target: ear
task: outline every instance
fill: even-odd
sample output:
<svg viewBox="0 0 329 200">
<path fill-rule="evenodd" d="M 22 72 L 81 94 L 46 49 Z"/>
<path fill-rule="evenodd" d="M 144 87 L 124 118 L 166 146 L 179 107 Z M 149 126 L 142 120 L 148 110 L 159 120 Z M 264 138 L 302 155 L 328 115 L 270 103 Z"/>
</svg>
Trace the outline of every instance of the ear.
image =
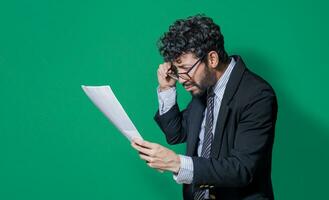
<svg viewBox="0 0 329 200">
<path fill-rule="evenodd" d="M 208 66 L 211 68 L 215 69 L 218 65 L 219 61 L 219 57 L 216 51 L 210 51 L 208 54 Z"/>
</svg>

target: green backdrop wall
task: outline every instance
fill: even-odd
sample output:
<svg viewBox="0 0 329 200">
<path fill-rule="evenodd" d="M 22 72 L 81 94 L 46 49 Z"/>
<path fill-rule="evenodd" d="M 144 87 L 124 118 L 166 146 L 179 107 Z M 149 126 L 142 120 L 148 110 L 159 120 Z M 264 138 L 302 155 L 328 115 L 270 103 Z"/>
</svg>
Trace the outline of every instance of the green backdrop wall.
<svg viewBox="0 0 329 200">
<path fill-rule="evenodd" d="M 157 107 L 156 89 L 157 85 L 156 70 L 162 60 L 156 48 L 156 41 L 174 20 L 203 12 L 221 26 L 229 53 L 241 55 L 249 67 L 272 84 L 278 95 L 279 111 L 273 159 L 273 185 L 277 199 L 328 199 L 329 140 L 327 76 L 329 72 L 327 57 L 329 44 L 328 4 L 325 0 L 217 1 L 202 0 L 166 1 L 119 1 L 95 0 L 91 1 L 53 0 L 0 0 L 0 6 L 0 196 L 2 200 L 31 199 L 35 200 L 70 199 L 181 199 L 181 188 L 172 178 L 170 173 L 162 174 L 148 167 L 139 158 L 128 142 L 89 101 L 80 88 L 80 84 L 93 85 L 109 84 L 145 139 L 168 146 L 161 132 L 152 119 Z M 179 87 L 179 103 L 183 107 L 191 97 Z M 178 153 L 184 153 L 184 144 L 170 147 Z"/>
</svg>

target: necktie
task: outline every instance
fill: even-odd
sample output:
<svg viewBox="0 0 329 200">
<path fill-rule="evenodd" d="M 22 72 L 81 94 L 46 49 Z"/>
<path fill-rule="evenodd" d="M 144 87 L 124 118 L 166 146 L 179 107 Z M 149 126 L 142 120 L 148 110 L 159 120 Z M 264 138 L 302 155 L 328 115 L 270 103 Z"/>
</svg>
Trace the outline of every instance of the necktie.
<svg viewBox="0 0 329 200">
<path fill-rule="evenodd" d="M 209 158 L 210 154 L 211 146 L 213 139 L 213 135 L 212 131 L 213 125 L 213 117 L 214 97 L 214 93 L 211 87 L 208 91 L 207 98 L 207 109 L 206 122 L 205 127 L 203 145 L 202 143 L 201 157 L 208 158 Z M 199 190 L 194 193 L 194 200 L 202 200 L 206 198 L 207 198 L 209 191 L 203 190 Z"/>
</svg>

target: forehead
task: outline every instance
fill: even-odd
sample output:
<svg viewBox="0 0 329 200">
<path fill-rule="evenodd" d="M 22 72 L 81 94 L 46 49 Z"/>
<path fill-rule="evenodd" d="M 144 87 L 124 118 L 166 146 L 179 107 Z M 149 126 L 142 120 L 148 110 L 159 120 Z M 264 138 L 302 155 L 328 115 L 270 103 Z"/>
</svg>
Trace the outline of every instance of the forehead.
<svg viewBox="0 0 329 200">
<path fill-rule="evenodd" d="M 173 61 L 173 64 L 176 65 L 190 64 L 194 62 L 197 58 L 193 53 L 185 53 L 181 55 Z"/>
</svg>

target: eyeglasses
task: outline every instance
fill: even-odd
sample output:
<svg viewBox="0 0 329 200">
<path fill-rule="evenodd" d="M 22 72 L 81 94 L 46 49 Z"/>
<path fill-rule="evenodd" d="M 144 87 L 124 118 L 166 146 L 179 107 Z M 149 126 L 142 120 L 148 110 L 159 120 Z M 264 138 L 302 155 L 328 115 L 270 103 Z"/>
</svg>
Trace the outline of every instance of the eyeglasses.
<svg viewBox="0 0 329 200">
<path fill-rule="evenodd" d="M 193 68 L 197 66 L 199 62 L 201 62 L 206 55 L 203 56 L 199 59 L 185 72 L 183 72 L 179 73 L 177 67 L 173 65 L 171 65 L 171 67 L 168 73 L 166 74 L 169 76 L 174 79 L 178 81 L 179 79 L 180 78 L 184 80 L 191 80 L 192 78 L 189 74 Z"/>
</svg>

